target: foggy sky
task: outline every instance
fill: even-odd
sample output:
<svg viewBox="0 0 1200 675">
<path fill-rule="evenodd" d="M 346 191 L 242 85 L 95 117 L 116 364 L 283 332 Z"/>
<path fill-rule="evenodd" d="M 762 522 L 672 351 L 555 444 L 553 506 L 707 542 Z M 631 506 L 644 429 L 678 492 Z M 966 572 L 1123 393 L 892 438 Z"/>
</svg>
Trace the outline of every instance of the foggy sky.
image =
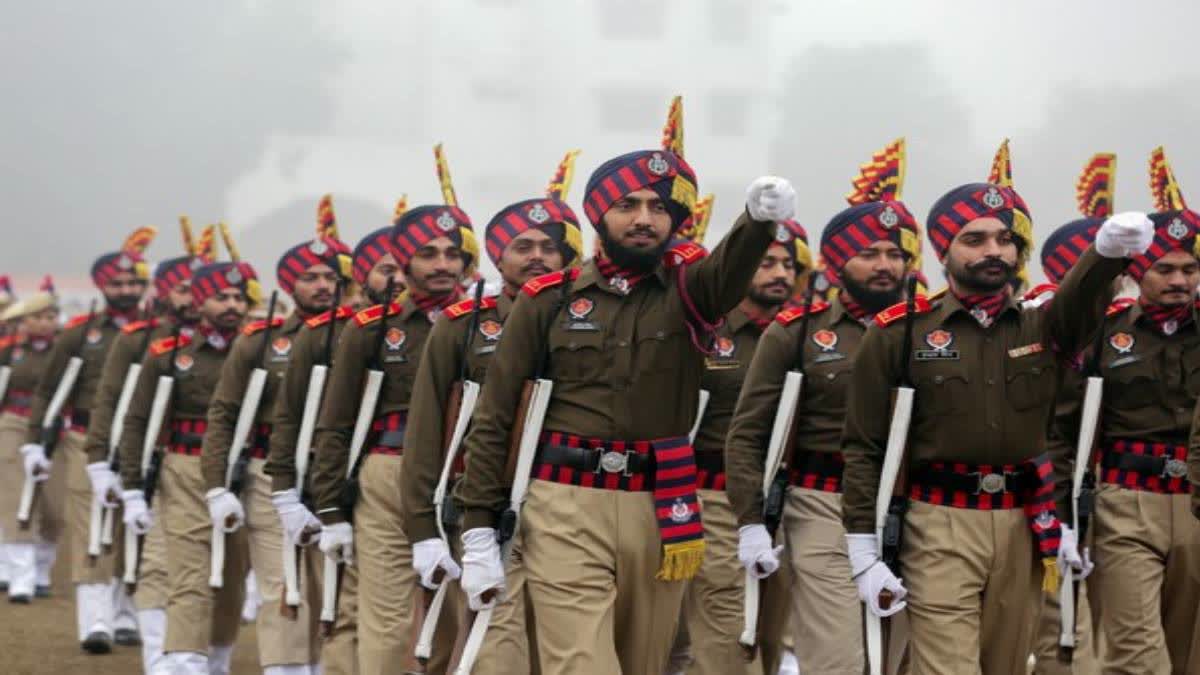
<svg viewBox="0 0 1200 675">
<path fill-rule="evenodd" d="M 570 120 L 596 101 L 578 98 L 579 82 L 603 78 L 611 95 L 621 95 L 621 81 L 638 90 L 633 120 L 645 119 L 644 146 L 654 145 L 670 95 L 684 94 L 687 121 L 711 118 L 710 98 L 688 95 L 730 62 L 743 69 L 752 129 L 735 165 L 753 167 L 736 183 L 705 184 L 705 167 L 733 159 L 698 125 L 688 124 L 687 146 L 702 186 L 719 190 L 709 244 L 727 229 L 742 202 L 741 188 L 759 173 L 779 173 L 797 184 L 800 217 L 814 241 L 841 201 L 859 164 L 897 135 L 908 138 L 909 156 L 905 201 L 922 220 L 935 198 L 956 184 L 985 179 L 996 144 L 1010 137 L 1016 187 L 1030 204 L 1039 238 L 1074 216 L 1074 182 L 1083 163 L 1095 151 L 1118 153 L 1117 210 L 1150 208 L 1146 160 L 1154 145 L 1165 144 L 1185 195 L 1200 199 L 1200 65 L 1193 46 L 1200 5 L 1174 2 L 826 2 L 663 0 L 666 26 L 681 12 L 736 8 L 753 13 L 753 39 L 741 47 L 709 43 L 705 36 L 664 32 L 661 40 L 631 51 L 619 37 L 600 46 L 581 38 L 610 12 L 628 12 L 633 27 L 647 14 L 636 3 L 599 0 L 447 0 L 428 10 L 401 2 L 216 1 L 204 3 L 44 1 L 6 4 L 0 54 L 5 104 L 0 112 L 0 179 L 5 197 L 0 272 L 17 275 L 20 293 L 45 271 L 56 274 L 62 287 L 88 290 L 84 274 L 95 254 L 115 248 L 132 228 L 152 223 L 161 229 L 151 259 L 178 255 L 177 215 L 187 213 L 197 224 L 226 218 L 238 229 L 243 251 L 269 280 L 279 251 L 310 234 L 316 200 L 332 190 L 344 236 L 350 242 L 387 222 L 395 197 L 411 191 L 413 203 L 437 199 L 428 147 L 445 140 L 454 165 L 496 177 L 472 183 L 471 212 L 480 231 L 493 211 L 542 187 L 559 155 L 570 146 L 584 149 L 571 201 L 577 207 L 589 170 L 622 148 L 611 140 L 570 134 Z M 559 124 L 533 118 L 519 128 L 496 128 L 467 114 L 466 83 L 427 75 L 435 61 L 441 73 L 460 68 L 488 74 L 497 95 L 540 96 Z M 409 109 L 415 101 L 435 102 L 433 114 L 419 115 Z M 926 270 L 935 281 L 941 277 L 936 260 L 927 255 Z M 491 21 L 500 12 L 516 13 L 515 20 Z"/>
</svg>

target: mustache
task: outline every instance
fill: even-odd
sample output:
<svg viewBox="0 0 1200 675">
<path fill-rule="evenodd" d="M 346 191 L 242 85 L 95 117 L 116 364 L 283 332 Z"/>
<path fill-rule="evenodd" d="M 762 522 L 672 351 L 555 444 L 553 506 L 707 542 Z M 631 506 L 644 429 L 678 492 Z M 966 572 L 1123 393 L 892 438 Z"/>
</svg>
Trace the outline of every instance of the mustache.
<svg viewBox="0 0 1200 675">
<path fill-rule="evenodd" d="M 1192 292 L 1191 288 L 1187 286 L 1168 286 L 1164 291 L 1164 293 L 1183 293 L 1188 294 Z"/>
<path fill-rule="evenodd" d="M 549 272 L 548 266 L 541 262 L 532 262 L 520 268 L 522 273 L 527 273 L 536 271 L 541 272 Z"/>
<path fill-rule="evenodd" d="M 1006 271 L 1015 270 L 1015 265 L 1010 264 L 1003 260 L 998 258 L 985 258 L 984 260 L 971 264 L 966 265 L 966 269 L 970 271 L 974 271 L 998 269 Z"/>
</svg>

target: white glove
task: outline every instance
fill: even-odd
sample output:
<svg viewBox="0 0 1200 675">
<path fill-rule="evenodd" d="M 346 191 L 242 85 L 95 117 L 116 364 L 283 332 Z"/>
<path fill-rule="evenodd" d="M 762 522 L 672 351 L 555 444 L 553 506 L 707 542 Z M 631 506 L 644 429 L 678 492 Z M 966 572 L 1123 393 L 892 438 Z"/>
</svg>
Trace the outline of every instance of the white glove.
<svg viewBox="0 0 1200 675">
<path fill-rule="evenodd" d="M 500 557 L 500 550 L 495 529 L 491 528 L 473 528 L 460 535 L 464 546 L 460 586 L 467 596 L 469 608 L 473 611 L 480 611 L 486 607 L 493 606 L 506 589 L 505 576 Z M 489 591 L 495 591 L 490 600 L 484 601 L 482 596 Z"/>
<path fill-rule="evenodd" d="M 153 525 L 153 512 L 149 510 L 142 490 L 125 490 L 120 494 L 124 505 L 123 521 L 136 535 L 146 535 Z"/>
<path fill-rule="evenodd" d="M 119 477 L 110 467 L 107 462 L 96 462 L 88 464 L 86 468 L 93 491 L 93 498 L 105 508 L 112 509 L 117 508 L 120 504 L 121 485 Z"/>
<path fill-rule="evenodd" d="M 214 526 L 227 533 L 232 533 L 241 527 L 245 520 L 245 515 L 243 507 L 240 501 L 235 495 L 225 488 L 214 488 L 207 491 L 205 495 L 211 520 Z"/>
<path fill-rule="evenodd" d="M 773 547 L 773 542 L 764 525 L 760 524 L 741 526 L 738 531 L 738 559 L 745 568 L 755 579 L 763 579 L 776 571 L 780 565 L 779 556 L 783 549 L 782 545 Z"/>
<path fill-rule="evenodd" d="M 1154 227 L 1152 221 L 1142 212 L 1123 212 L 1109 217 L 1098 230 L 1095 241 L 1095 248 L 1100 255 L 1109 258 L 1122 258 L 1143 254 L 1153 241 Z"/>
<path fill-rule="evenodd" d="M 880 559 L 875 536 L 868 534 L 846 534 L 852 576 L 858 588 L 859 596 L 873 614 L 881 618 L 893 615 L 904 609 L 907 592 L 902 583 Z M 885 590 L 891 592 L 893 599 L 887 609 L 880 607 L 880 594 Z"/>
<path fill-rule="evenodd" d="M 279 517 L 286 537 L 289 543 L 295 546 L 307 546 L 319 541 L 322 523 L 300 501 L 297 491 L 292 488 L 273 493 L 271 499 Z"/>
<path fill-rule="evenodd" d="M 754 180 L 747 189 L 746 207 L 751 217 L 757 221 L 769 221 L 778 222 L 792 218 L 795 211 L 796 193 L 789 181 L 783 178 L 772 176 L 763 176 Z"/>
<path fill-rule="evenodd" d="M 351 524 L 347 522 L 341 522 L 323 526 L 319 541 L 320 550 L 335 561 L 349 565 L 353 565 L 353 530 Z"/>
<path fill-rule="evenodd" d="M 26 478 L 38 482 L 43 482 L 49 478 L 52 462 L 46 457 L 44 447 L 39 444 L 30 443 L 21 446 L 20 451 L 23 456 L 24 469 Z"/>
<path fill-rule="evenodd" d="M 413 547 L 413 558 L 412 567 L 420 574 L 421 584 L 427 588 L 433 590 L 437 588 L 440 583 L 434 579 L 439 569 L 444 571 L 446 577 L 450 579 L 457 579 L 461 576 L 462 570 L 454 561 L 447 545 L 441 538 L 436 537 L 416 542 Z"/>
<path fill-rule="evenodd" d="M 1081 581 L 1087 578 L 1094 569 L 1094 564 L 1091 560 L 1089 550 L 1085 547 L 1082 551 L 1082 556 L 1079 549 L 1077 533 L 1068 525 L 1062 523 L 1057 562 L 1060 573 L 1065 575 L 1068 565 L 1072 568 L 1075 578 Z"/>
</svg>

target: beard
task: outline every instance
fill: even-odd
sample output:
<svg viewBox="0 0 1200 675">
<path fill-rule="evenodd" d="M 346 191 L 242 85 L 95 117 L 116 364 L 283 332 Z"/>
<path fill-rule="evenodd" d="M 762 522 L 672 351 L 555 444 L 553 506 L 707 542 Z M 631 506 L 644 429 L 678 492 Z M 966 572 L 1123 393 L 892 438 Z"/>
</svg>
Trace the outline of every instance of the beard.
<svg viewBox="0 0 1200 675">
<path fill-rule="evenodd" d="M 842 288 L 851 298 L 872 313 L 877 313 L 900 302 L 903 296 L 902 285 L 899 280 L 894 280 L 893 288 L 886 290 L 878 290 L 870 288 L 866 283 L 860 284 L 843 272 L 839 277 Z"/>
<path fill-rule="evenodd" d="M 606 255 L 618 267 L 637 273 L 645 273 L 652 272 L 661 262 L 664 254 L 670 243 L 669 239 L 665 240 L 656 247 L 649 249 L 635 249 L 622 246 L 611 238 L 606 227 L 599 229 L 598 233 Z"/>
<path fill-rule="evenodd" d="M 953 264 L 947 266 L 948 273 L 962 292 L 972 291 L 988 294 L 1000 291 L 1013 282 L 1017 275 L 1017 267 L 997 258 L 986 258 L 981 261 L 960 267 Z M 1003 273 L 995 276 L 995 272 Z"/>
<path fill-rule="evenodd" d="M 105 300 L 108 306 L 119 312 L 128 312 L 134 310 L 137 306 L 140 300 L 140 296 L 136 295 L 125 295 L 122 294 L 118 295 L 106 296 Z"/>
<path fill-rule="evenodd" d="M 747 294 L 747 298 L 753 303 L 761 307 L 771 307 L 783 304 L 792 296 L 793 285 L 783 284 L 781 293 L 774 290 L 781 287 L 780 286 L 772 284 L 759 287 L 752 287 Z"/>
<path fill-rule="evenodd" d="M 293 295 L 293 299 L 299 312 L 303 315 L 308 316 L 314 316 L 329 311 L 333 303 L 333 297 L 331 295 L 326 297 L 323 301 L 319 300 L 311 302 L 303 302 L 297 297 Z"/>
</svg>

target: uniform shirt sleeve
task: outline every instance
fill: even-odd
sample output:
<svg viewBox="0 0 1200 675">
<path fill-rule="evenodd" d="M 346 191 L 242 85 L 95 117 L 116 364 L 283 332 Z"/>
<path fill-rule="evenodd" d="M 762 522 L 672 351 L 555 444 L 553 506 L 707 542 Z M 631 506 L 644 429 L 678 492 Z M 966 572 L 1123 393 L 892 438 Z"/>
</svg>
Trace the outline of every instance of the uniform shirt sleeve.
<svg viewBox="0 0 1200 675">
<path fill-rule="evenodd" d="M 268 454 L 263 471 L 271 477 L 273 492 L 296 488 L 297 477 L 295 453 L 306 400 L 311 369 L 316 364 L 317 356 L 314 349 L 317 345 L 314 339 L 314 330 L 305 328 L 297 335 L 290 360 L 279 387 L 274 406 Z M 324 337 L 324 328 L 318 334 Z"/>
<path fill-rule="evenodd" d="M 535 375 L 537 360 L 546 348 L 545 326 L 554 318 L 549 316 L 561 289 L 553 287 L 535 298 L 521 293 L 504 325 L 504 333 L 491 360 L 486 380 L 462 450 L 469 459 L 464 476 L 456 488 L 455 499 L 464 513 L 464 530 L 479 527 L 495 527 L 497 515 L 504 509 L 508 500 L 504 473 L 507 462 L 510 436 L 525 381 Z"/>
<path fill-rule="evenodd" d="M 753 221 L 745 210 L 731 230 L 713 250 L 711 254 L 696 264 L 688 266 L 686 276 L 687 289 L 700 314 L 710 323 L 714 323 L 738 305 L 743 299 L 763 256 L 773 239 L 776 225 L 769 221 Z"/>
<path fill-rule="evenodd" d="M 899 346 L 889 339 L 888 329 L 873 324 L 866 331 L 854 365 L 851 386 L 854 395 L 849 399 L 842 442 L 842 450 L 845 461 L 843 473 L 843 522 L 848 533 L 873 533 L 875 504 L 891 418 L 891 391 L 898 378 L 900 368 L 898 360 L 908 356 L 899 354 Z"/>
<path fill-rule="evenodd" d="M 436 513 L 432 500 L 444 463 L 444 426 L 447 414 L 446 406 L 450 391 L 460 374 L 462 337 L 456 322 L 443 316 L 434 326 L 427 340 L 414 382 L 405 437 L 400 489 L 406 530 L 410 540 L 414 542 L 437 537 Z"/>
<path fill-rule="evenodd" d="M 371 338 L 379 327 L 376 322 L 360 327 L 352 318 L 340 336 L 322 403 L 314 440 L 314 455 L 310 461 L 312 476 L 311 486 L 318 517 L 325 523 L 344 522 L 345 516 L 340 509 L 341 491 L 346 479 L 351 437 L 361 401 L 365 374 L 371 359 Z"/>
<path fill-rule="evenodd" d="M 56 339 L 47 364 L 34 391 L 30 412 L 26 439 L 26 443 L 41 443 L 41 438 L 43 417 L 61 379 L 68 362 L 78 345 L 87 324 L 63 331 Z"/>
<path fill-rule="evenodd" d="M 1195 408 L 1189 438 L 1189 446 L 1187 458 L 1188 466 L 1188 475 L 1191 486 L 1191 508 L 1194 516 L 1200 519 L 1200 399 L 1198 399 Z"/>
<path fill-rule="evenodd" d="M 1058 349 L 1063 357 L 1070 358 L 1084 349 L 1099 327 L 1112 298 L 1112 283 L 1126 268 L 1129 260 L 1122 258 L 1106 258 L 1097 254 L 1094 245 L 1088 248 L 1067 274 L 1054 297 L 1045 310 L 1045 324 L 1050 343 Z"/>
<path fill-rule="evenodd" d="M 166 374 L 170 356 L 148 357 L 141 372 L 128 410 L 123 421 L 123 429 L 118 450 L 120 473 L 123 486 L 127 489 L 143 489 L 143 478 L 141 473 L 142 453 L 152 406 L 160 375 Z"/>
<path fill-rule="evenodd" d="M 224 362 L 216 389 L 210 401 L 207 413 L 207 427 L 203 440 L 201 460 L 201 467 L 206 489 L 225 487 L 225 479 L 234 431 L 250 376 L 255 366 L 254 357 L 258 352 L 257 345 L 262 338 L 261 333 L 253 336 L 240 336 L 231 347 L 231 352 Z"/>
<path fill-rule="evenodd" d="M 137 357 L 137 350 L 144 338 L 143 333 L 119 334 L 105 359 L 90 415 L 85 447 L 89 463 L 106 461 L 115 410 L 129 367 Z"/>
<path fill-rule="evenodd" d="M 729 500 L 740 525 L 762 523 L 763 499 L 761 488 L 765 466 L 766 451 L 787 372 L 795 361 L 796 349 L 795 342 L 785 326 L 772 322 L 759 341 L 741 390 L 725 444 L 726 483 Z"/>
</svg>

